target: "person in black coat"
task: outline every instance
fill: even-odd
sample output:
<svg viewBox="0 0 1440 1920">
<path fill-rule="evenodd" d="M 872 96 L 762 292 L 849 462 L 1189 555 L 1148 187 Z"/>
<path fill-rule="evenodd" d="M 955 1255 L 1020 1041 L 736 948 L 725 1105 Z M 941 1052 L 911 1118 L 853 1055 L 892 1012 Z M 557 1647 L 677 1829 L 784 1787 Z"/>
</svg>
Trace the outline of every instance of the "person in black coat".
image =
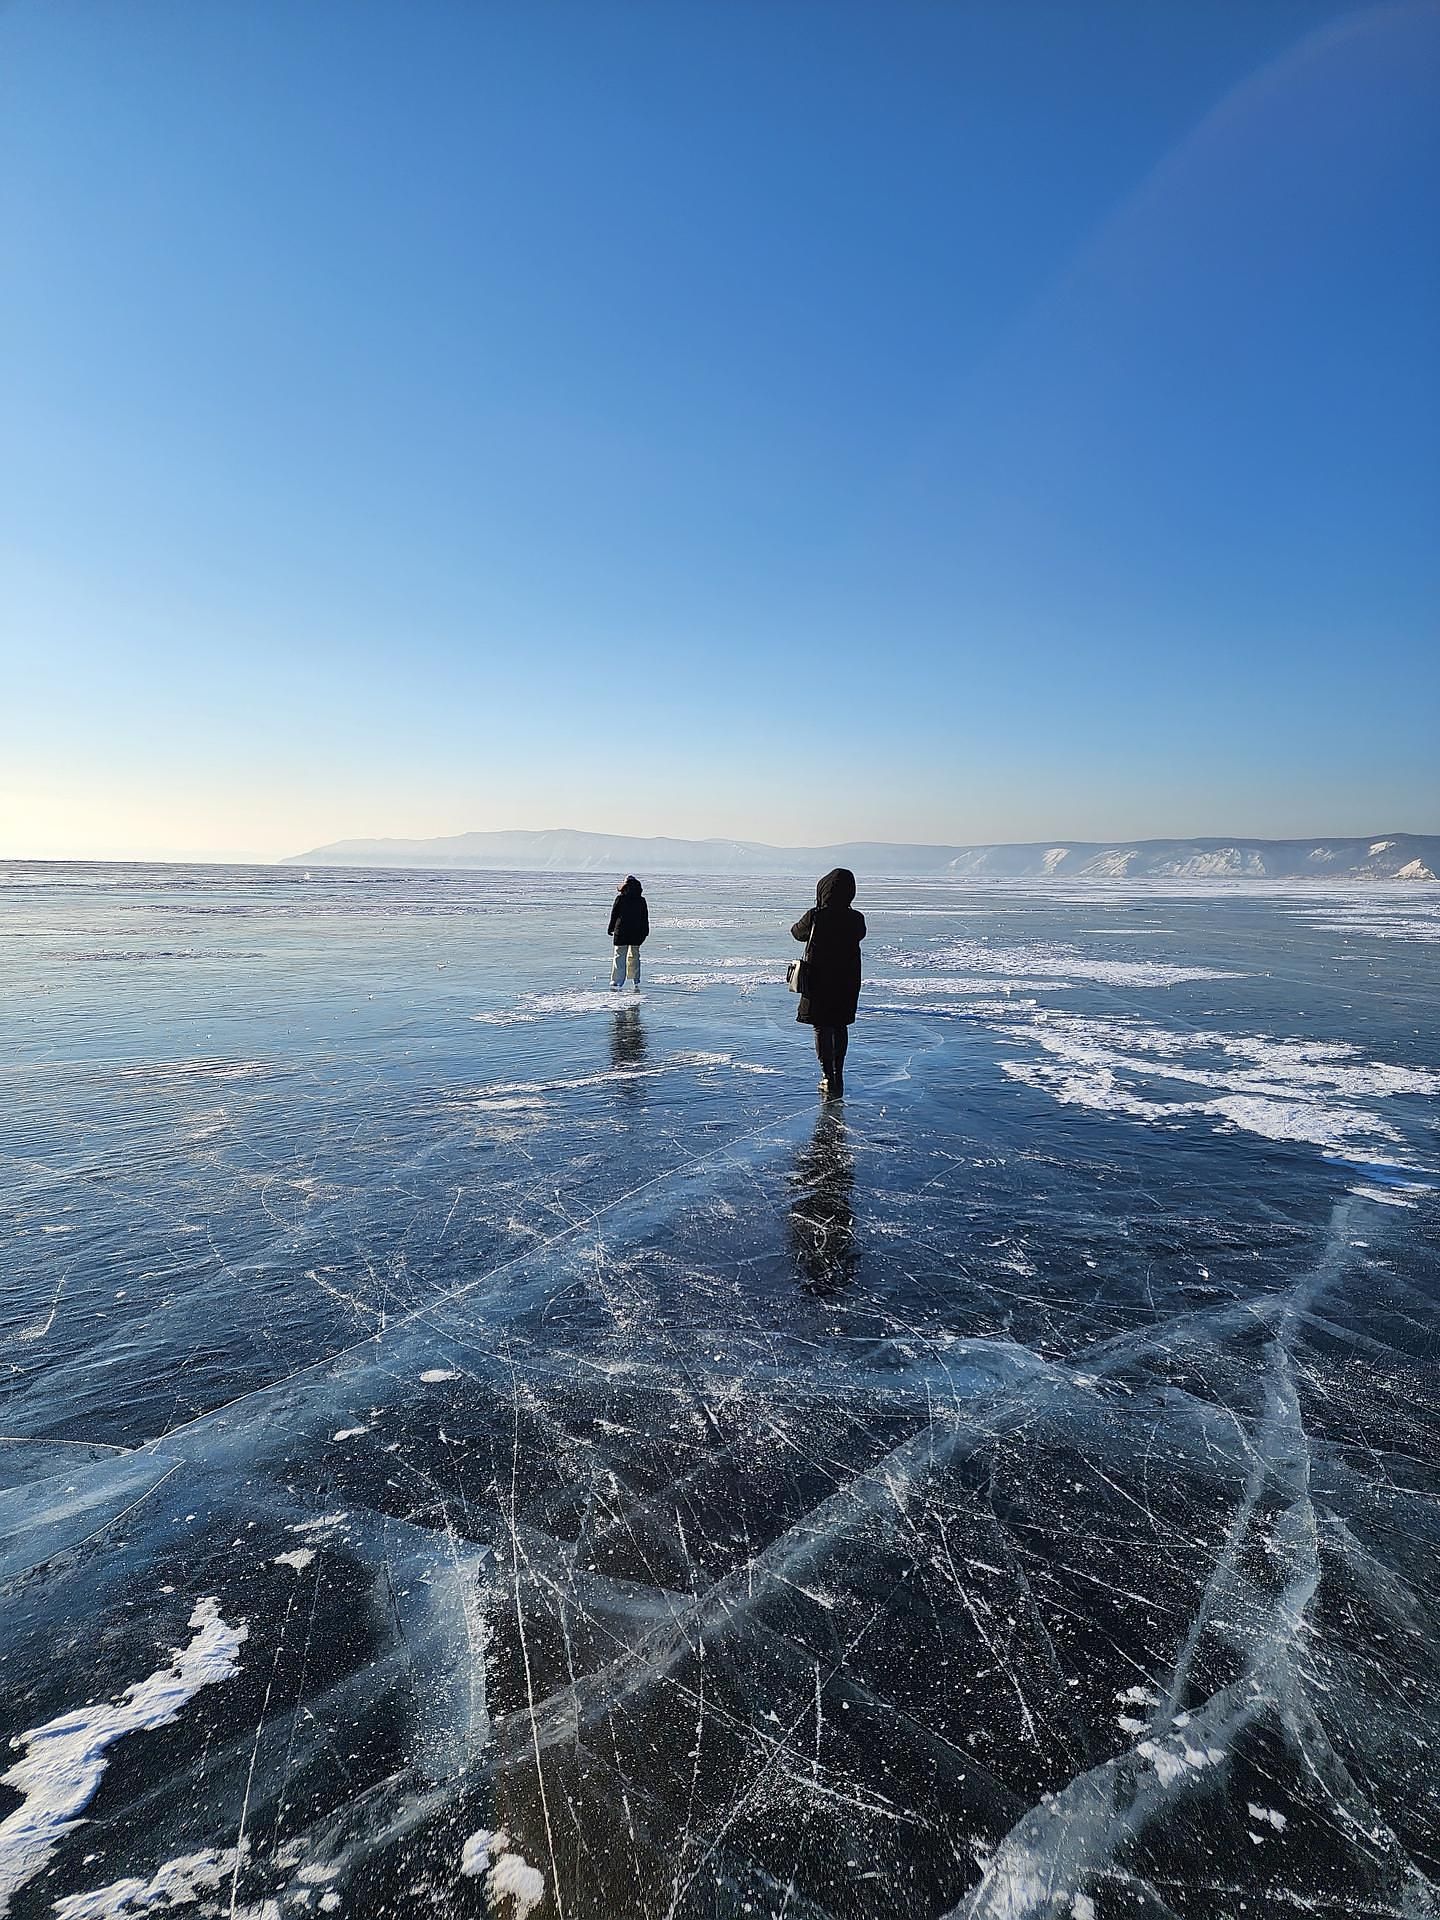
<svg viewBox="0 0 1440 1920">
<path fill-rule="evenodd" d="M 848 1027 L 856 1018 L 861 980 L 860 944 L 867 933 L 863 915 L 852 907 L 857 885 L 852 871 L 835 868 L 817 884 L 816 905 L 791 927 L 793 938 L 808 944 L 807 987 L 799 1002 L 797 1021 L 814 1026 L 816 1051 L 822 1068 L 821 1093 L 826 1099 L 843 1097 L 843 1065 L 848 1045 Z"/>
<path fill-rule="evenodd" d="M 640 947 L 649 935 L 648 906 L 639 880 L 631 874 L 620 886 L 611 912 L 608 930 L 614 941 L 611 982 L 612 989 L 620 989 L 627 974 L 638 991 L 640 972 Z"/>
</svg>

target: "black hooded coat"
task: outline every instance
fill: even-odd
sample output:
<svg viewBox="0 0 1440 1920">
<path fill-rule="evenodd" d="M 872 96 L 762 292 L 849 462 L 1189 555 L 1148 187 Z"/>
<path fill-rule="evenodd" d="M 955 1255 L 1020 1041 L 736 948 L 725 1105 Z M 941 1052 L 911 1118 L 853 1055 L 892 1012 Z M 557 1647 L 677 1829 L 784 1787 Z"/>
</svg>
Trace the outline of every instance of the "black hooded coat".
<svg viewBox="0 0 1440 1920">
<path fill-rule="evenodd" d="M 852 907 L 857 885 L 853 873 L 843 867 L 826 874 L 817 884 L 816 905 L 791 927 L 794 939 L 809 943 L 808 989 L 799 1002 L 797 1021 L 815 1026 L 848 1026 L 855 1021 L 861 982 L 861 945 L 867 929 L 863 915 Z"/>
<path fill-rule="evenodd" d="M 641 945 L 649 935 L 648 907 L 639 881 L 634 875 L 627 877 L 617 894 L 610 917 L 608 930 L 616 945 Z"/>
</svg>

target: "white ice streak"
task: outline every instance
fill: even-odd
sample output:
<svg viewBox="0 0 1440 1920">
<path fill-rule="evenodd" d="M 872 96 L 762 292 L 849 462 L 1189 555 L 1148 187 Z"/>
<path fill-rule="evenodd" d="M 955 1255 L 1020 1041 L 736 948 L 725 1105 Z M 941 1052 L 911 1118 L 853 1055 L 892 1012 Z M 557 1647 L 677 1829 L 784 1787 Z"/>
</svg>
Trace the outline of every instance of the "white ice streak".
<svg viewBox="0 0 1440 1920">
<path fill-rule="evenodd" d="M 626 990 L 623 997 L 613 990 L 570 989 L 545 993 L 526 993 L 511 1007 L 471 1014 L 470 1020 L 484 1024 L 503 1025 L 528 1024 L 559 1016 L 574 1016 L 642 1004 L 645 997 L 642 992 Z"/>
<path fill-rule="evenodd" d="M 877 976 L 866 981 L 866 992 L 882 991 L 920 998 L 960 994 L 1007 995 L 1020 991 L 992 977 L 944 974 L 924 977 Z M 1070 983 L 1061 979 L 1026 978 L 1023 986 L 1028 993 L 1067 990 Z"/>
<path fill-rule="evenodd" d="M 63 1837 L 77 1825 L 108 1764 L 107 1749 L 127 1734 L 171 1724 L 199 1689 L 226 1680 L 237 1670 L 240 1647 L 249 1634 L 246 1624 L 229 1625 L 220 1617 L 217 1600 L 209 1596 L 198 1601 L 188 1621 L 195 1635 L 186 1647 L 174 1650 L 170 1664 L 131 1684 L 118 1700 L 80 1707 L 13 1737 L 10 1744 L 24 1755 L 0 1777 L 0 1783 L 22 1795 L 21 1804 L 0 1823 L 0 1915 L 5 1913 L 14 1894 L 43 1868 Z"/>
<path fill-rule="evenodd" d="M 707 968 L 694 968 L 653 972 L 648 976 L 655 984 L 676 987 L 686 991 L 696 992 L 715 987 L 734 987 L 743 996 L 749 996 L 761 985 L 782 985 L 780 969 L 778 964 L 745 972 L 729 969 L 724 961 Z"/>
<path fill-rule="evenodd" d="M 1359 934 L 1374 938 L 1398 940 L 1424 944 L 1440 943 L 1440 915 L 1426 917 L 1412 909 L 1404 912 L 1394 910 L 1372 909 L 1338 919 L 1330 915 L 1309 915 L 1312 924 L 1321 931 L 1345 934 Z"/>
<path fill-rule="evenodd" d="M 550 1094 L 567 1094 L 586 1089 L 641 1079 L 654 1078 L 682 1071 L 715 1067 L 733 1067 L 740 1071 L 754 1070 L 735 1060 L 729 1052 L 681 1050 L 652 1065 L 615 1067 L 585 1075 L 539 1081 L 511 1081 L 487 1083 L 474 1088 L 468 1098 L 488 1109 L 543 1105 L 543 1096 Z M 619 1004 L 627 1009 L 634 1004 L 631 998 Z"/>
<path fill-rule="evenodd" d="M 1415 1192 L 1424 1191 L 1423 1187 L 1408 1183 L 1400 1190 L 1385 1186 L 1363 1184 L 1350 1187 L 1347 1191 L 1356 1197 L 1376 1203 L 1402 1209 L 1414 1209 L 1417 1203 L 1410 1195 Z"/>
<path fill-rule="evenodd" d="M 506 1915 L 508 1920 L 525 1920 L 545 1899 L 544 1873 L 530 1865 L 520 1853 L 511 1850 L 508 1835 L 503 1831 L 481 1829 L 468 1837 L 463 1844 L 460 1871 L 468 1877 L 485 1876 L 485 1892 L 492 1912 Z"/>
</svg>

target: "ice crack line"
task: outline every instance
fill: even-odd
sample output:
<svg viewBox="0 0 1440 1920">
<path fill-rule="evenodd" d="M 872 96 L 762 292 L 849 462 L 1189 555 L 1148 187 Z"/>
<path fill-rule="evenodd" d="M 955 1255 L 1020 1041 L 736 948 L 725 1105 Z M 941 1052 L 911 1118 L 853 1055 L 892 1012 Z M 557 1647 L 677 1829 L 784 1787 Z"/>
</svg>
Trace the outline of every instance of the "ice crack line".
<svg viewBox="0 0 1440 1920">
<path fill-rule="evenodd" d="M 1324 1787 L 1352 1841 L 1365 1835 L 1396 1860 L 1418 1899 L 1425 1899 L 1432 1886 L 1363 1800 L 1305 1696 L 1304 1621 L 1321 1579 L 1316 1518 L 1310 1496 L 1310 1449 L 1295 1384 L 1293 1346 L 1296 1329 L 1317 1297 L 1345 1268 L 1350 1204 L 1347 1196 L 1333 1210 L 1325 1250 L 1317 1265 L 1291 1289 L 1271 1343 L 1265 1412 L 1252 1449 L 1252 1464 L 1221 1552 L 1146 1735 L 1133 1748 L 1076 1777 L 1016 1821 L 986 1866 L 980 1885 L 945 1920 L 1039 1920 L 1054 1913 L 1056 1901 L 1081 1895 L 1089 1882 L 1135 1878 L 1119 1861 L 1123 1849 L 1169 1802 L 1206 1781 L 1250 1723 L 1267 1715 L 1278 1721 L 1313 1779 Z M 1218 1626 L 1217 1602 L 1242 1619 L 1268 1615 L 1264 1631 L 1241 1647 L 1246 1671 L 1187 1715 L 1178 1712 L 1204 1632 Z M 1270 1537 L 1281 1556 L 1285 1581 L 1271 1602 L 1240 1574 L 1241 1553 L 1265 1494 L 1273 1489 L 1286 1503 Z"/>
</svg>

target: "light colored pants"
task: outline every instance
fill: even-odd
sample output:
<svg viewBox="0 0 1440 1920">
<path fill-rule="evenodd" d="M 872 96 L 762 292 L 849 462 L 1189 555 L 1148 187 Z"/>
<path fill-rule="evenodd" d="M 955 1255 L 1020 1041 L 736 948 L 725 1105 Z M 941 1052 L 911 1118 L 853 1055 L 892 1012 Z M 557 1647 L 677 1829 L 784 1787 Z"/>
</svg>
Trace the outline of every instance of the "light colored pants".
<svg viewBox="0 0 1440 1920">
<path fill-rule="evenodd" d="M 634 944 L 626 945 L 617 943 L 614 948 L 614 955 L 612 963 L 611 986 L 618 989 L 627 975 L 635 984 L 638 992 L 640 973 L 640 947 Z"/>
</svg>

